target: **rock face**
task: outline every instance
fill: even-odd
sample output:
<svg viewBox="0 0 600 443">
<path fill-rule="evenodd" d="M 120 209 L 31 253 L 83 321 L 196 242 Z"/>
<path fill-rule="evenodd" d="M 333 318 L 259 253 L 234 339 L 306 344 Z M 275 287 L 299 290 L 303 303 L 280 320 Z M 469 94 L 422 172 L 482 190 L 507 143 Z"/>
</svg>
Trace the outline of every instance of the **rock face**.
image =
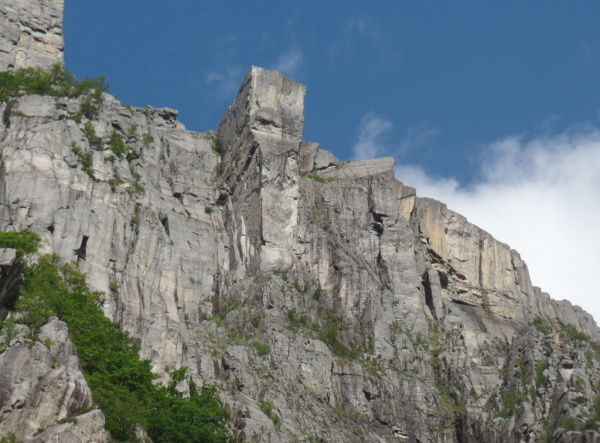
<svg viewBox="0 0 600 443">
<path fill-rule="evenodd" d="M 343 163 L 313 143 L 302 141 L 304 86 L 273 72 L 253 67 L 236 98 L 215 132 L 200 134 L 188 131 L 175 119 L 177 111 L 147 107 L 129 110 L 107 94 L 97 119 L 92 122 L 100 142 L 88 140 L 77 123 L 67 117 L 78 109 L 82 100 L 24 96 L 17 106 L 24 115 L 13 115 L 2 130 L 0 178 L 0 228 L 7 230 L 34 229 L 45 241 L 45 251 L 57 253 L 63 260 L 78 260 L 93 289 L 105 292 L 104 312 L 140 340 L 143 358 L 151 358 L 156 372 L 186 366 L 197 384 L 218 384 L 237 437 L 246 441 L 284 442 L 311 438 L 324 441 L 477 441 L 482 438 L 500 442 L 539 437 L 568 413 L 572 398 L 585 397 L 589 402 L 572 415 L 583 418 L 593 413 L 592 401 L 596 393 L 598 360 L 589 345 L 558 331 L 546 336 L 528 324 L 536 318 L 564 322 L 597 339 L 599 330 L 590 316 L 567 302 L 556 302 L 531 284 L 526 266 L 516 252 L 434 200 L 417 198 L 415 190 L 394 179 L 392 158 Z M 114 130 L 123 136 L 131 155 L 111 161 L 108 140 Z M 580 368 L 577 386 L 566 381 L 565 358 Z M 93 157 L 92 171 L 85 172 L 72 143 Z M 540 367 L 546 381 L 538 384 L 536 368 Z M 221 141 L 221 156 L 216 151 L 215 137 Z M 119 290 L 109 289 L 116 280 Z"/>
<path fill-rule="evenodd" d="M 54 318 L 42 328 L 38 341 L 33 341 L 27 338 L 28 332 L 24 326 L 12 339 L 5 334 L 1 338 L 3 343 L 9 341 L 8 345 L 0 355 L 0 435 L 6 435 L 10 430 L 22 441 L 28 440 L 36 434 L 43 433 L 31 441 L 42 442 L 66 441 L 89 442 L 99 442 L 104 440 L 104 416 L 98 409 L 75 419 L 76 413 L 92 406 L 91 392 L 83 375 L 74 345 L 69 339 L 67 326 L 62 322 Z M 63 425 L 57 423 L 71 417 L 71 422 Z M 44 437 L 50 435 L 63 437 Z"/>
<path fill-rule="evenodd" d="M 252 67 L 217 132 L 197 133 L 185 130 L 173 109 L 125 108 L 112 96 L 105 93 L 98 115 L 91 121 L 95 136 L 73 119 L 85 98 L 20 96 L 14 113 L 0 127 L 0 230 L 31 229 L 43 238 L 43 252 L 55 253 L 64 261 L 77 260 L 92 289 L 105 292 L 104 312 L 139 340 L 142 358 L 151 358 L 155 372 L 166 378 L 164 369 L 185 367 L 198 385 L 217 384 L 237 439 L 258 442 L 363 442 L 430 441 L 447 442 L 596 441 L 594 399 L 599 395 L 600 330 L 589 314 L 565 301 L 555 301 L 531 283 L 526 265 L 519 254 L 435 200 L 422 198 L 394 177 L 393 158 L 343 163 L 315 143 L 302 140 L 304 86 L 275 72 Z M 36 442 L 102 441 L 104 437 L 102 412 L 73 415 L 93 403 L 65 326 L 55 319 L 45 327 L 40 341 L 26 343 L 23 330 L 0 355 L 0 435 L 9 431 Z M 25 61 L 45 67 L 34 48 L 48 36 L 60 36 L 61 25 L 49 19 L 62 10 L 62 2 L 11 2 L 0 5 L 5 20 L 40 38 L 23 40 Z M 0 305 L 10 304 L 4 285 L 12 268 L 10 252 L 0 250 Z M 109 141 L 114 134 L 123 138 L 128 155 L 115 156 Z M 46 52 L 61 57 L 62 41 L 49 39 Z M 20 66 L 18 56 L 5 63 L 5 69 Z M 82 155 L 91 156 L 91 167 L 83 168 Z"/>
<path fill-rule="evenodd" d="M 3 0 L 0 4 L 0 71 L 30 67 L 46 69 L 57 63 L 62 63 L 64 46 L 63 33 L 63 20 L 64 0 Z"/>
</svg>

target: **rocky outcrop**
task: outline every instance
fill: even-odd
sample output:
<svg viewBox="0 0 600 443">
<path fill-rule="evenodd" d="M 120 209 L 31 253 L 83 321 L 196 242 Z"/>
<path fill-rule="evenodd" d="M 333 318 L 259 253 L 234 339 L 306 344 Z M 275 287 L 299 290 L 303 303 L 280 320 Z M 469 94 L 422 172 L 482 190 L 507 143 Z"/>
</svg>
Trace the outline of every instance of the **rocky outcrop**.
<svg viewBox="0 0 600 443">
<path fill-rule="evenodd" d="M 48 69 L 54 64 L 63 62 L 63 51 L 64 47 L 63 32 L 63 20 L 64 0 L 3 0 L 0 4 L 0 71 L 29 67 Z"/>
<path fill-rule="evenodd" d="M 100 410 L 96 409 L 86 413 L 72 418 L 66 423 L 56 425 L 46 430 L 32 439 L 27 441 L 27 443 L 102 443 L 110 441 L 104 429 L 104 416 Z"/>
<path fill-rule="evenodd" d="M 173 109 L 123 107 L 113 96 L 105 93 L 97 116 L 91 120 L 75 118 L 84 99 L 23 95 L 0 128 L 0 230 L 30 229 L 42 237 L 42 252 L 57 254 L 62 261 L 77 261 L 93 290 L 104 292 L 103 311 L 137 339 L 142 358 L 151 358 L 155 372 L 166 379 L 165 367 L 185 367 L 197 385 L 218 385 L 236 439 L 255 442 L 350 441 L 522 442 L 546 439 L 563 442 L 595 441 L 593 428 L 600 364 L 599 329 L 589 314 L 565 301 L 555 301 L 532 284 L 520 254 L 435 200 L 423 198 L 395 178 L 392 158 L 342 163 L 316 143 L 302 141 L 305 86 L 275 72 L 252 67 L 216 132 L 197 133 L 185 130 Z M 103 413 L 95 410 L 77 416 L 93 403 L 65 325 L 54 318 L 34 342 L 23 328 L 0 354 L 0 435 L 11 431 L 34 442 L 103 441 Z M 48 67 L 62 58 L 62 1 L 31 2 L 11 0 L 0 5 L 0 70 L 26 66 Z M 19 275 L 11 251 L 0 251 L 0 305 L 8 304 Z"/>
<path fill-rule="evenodd" d="M 43 433 L 32 441 L 72 441 L 84 442 L 103 441 L 104 435 L 104 417 L 98 409 L 76 419 L 77 413 L 92 406 L 92 395 L 82 372 L 75 347 L 69 338 L 67 326 L 55 318 L 43 327 L 38 337 L 31 337 L 26 327 L 22 326 L 14 337 L 8 337 L 6 331 L 0 338 L 9 344 L 0 355 L 0 435 L 6 435 L 10 430 L 22 441 L 31 439 L 34 435 Z M 65 436 L 51 439 L 42 436 L 59 435 Z M 70 423 L 62 425 L 57 424 L 68 420 Z M 77 437 L 67 437 L 67 433 Z"/>
<path fill-rule="evenodd" d="M 596 337 L 598 328 L 589 316 L 567 302 L 554 302 L 531 284 L 526 266 L 518 254 L 440 203 L 417 197 L 415 191 L 395 179 L 392 158 L 342 163 L 315 144 L 302 141 L 304 86 L 271 71 L 252 68 L 218 130 L 201 134 L 184 130 L 172 109 L 126 108 L 106 93 L 98 118 L 92 121 L 97 139 L 90 140 L 71 116 L 79 109 L 81 99 L 23 96 L 17 106 L 23 115 L 10 116 L 10 128 L 2 127 L 0 178 L 0 229 L 9 230 L 32 229 L 44 239 L 44 252 L 54 252 L 64 261 L 77 260 L 93 289 L 105 292 L 104 312 L 140 341 L 142 358 L 151 358 L 156 372 L 187 365 L 195 383 L 219 385 L 223 404 L 230 411 L 236 436 L 249 441 L 284 442 L 311 438 L 326 441 L 452 441 L 472 435 L 496 441 L 512 441 L 546 432 L 539 420 L 566 413 L 548 404 L 558 385 L 548 384 L 543 402 L 525 398 L 532 384 L 511 385 L 504 375 L 521 359 L 529 371 L 546 355 L 550 380 L 565 356 L 573 360 L 571 348 L 557 347 L 551 355 L 533 328 L 527 347 L 540 350 L 532 357 L 520 356 L 522 333 L 534 318 L 558 319 Z M 122 136 L 129 155 L 116 159 L 110 147 L 112 131 Z M 511 387 L 519 394 L 517 406 L 506 409 Z M 80 155 L 90 153 L 92 169 L 84 172 Z M 591 404 L 596 388 L 585 392 Z M 565 340 L 561 332 L 554 340 Z"/>
<path fill-rule="evenodd" d="M 498 317 L 522 323 L 531 321 L 538 316 L 549 319 L 555 318 L 564 323 L 571 324 L 600 341 L 600 330 L 593 318 L 579 307 L 571 305 L 568 301 L 555 301 L 531 283 L 526 263 L 522 260 L 518 252 L 467 221 L 465 217 L 448 209 L 445 204 L 428 198 L 418 198 L 410 191 L 399 197 L 401 210 L 419 237 L 419 242 L 425 246 L 428 263 L 443 276 L 444 286 L 442 297 L 447 301 L 482 307 Z"/>
</svg>

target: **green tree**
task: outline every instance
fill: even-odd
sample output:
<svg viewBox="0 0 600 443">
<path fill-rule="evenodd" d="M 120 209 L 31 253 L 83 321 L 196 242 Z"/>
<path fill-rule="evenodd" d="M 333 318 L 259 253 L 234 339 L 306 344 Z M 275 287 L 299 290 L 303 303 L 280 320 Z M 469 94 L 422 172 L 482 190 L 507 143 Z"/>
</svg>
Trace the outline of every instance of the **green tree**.
<svg viewBox="0 0 600 443">
<path fill-rule="evenodd" d="M 9 231 L 11 232 L 0 232 L 0 248 L 12 248 L 17 250 L 17 257 L 21 259 L 26 256 L 35 253 L 38 249 L 41 243 L 41 238 L 32 231 L 28 229 L 25 229 L 19 232 Z"/>
</svg>

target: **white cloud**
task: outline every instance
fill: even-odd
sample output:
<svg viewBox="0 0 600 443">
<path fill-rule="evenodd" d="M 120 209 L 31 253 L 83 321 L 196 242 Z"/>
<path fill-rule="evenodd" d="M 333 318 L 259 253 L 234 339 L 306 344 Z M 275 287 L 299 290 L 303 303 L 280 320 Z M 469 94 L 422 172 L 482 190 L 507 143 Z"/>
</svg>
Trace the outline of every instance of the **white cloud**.
<svg viewBox="0 0 600 443">
<path fill-rule="evenodd" d="M 328 53 L 329 57 L 333 59 L 340 57 L 355 57 L 357 42 L 361 39 L 367 39 L 371 44 L 374 49 L 378 47 L 381 40 L 381 32 L 379 28 L 373 21 L 366 17 L 356 18 L 344 21 L 341 25 L 337 36 L 329 48 Z"/>
<path fill-rule="evenodd" d="M 356 160 L 374 158 L 382 156 L 386 150 L 384 143 L 387 136 L 393 128 L 393 124 L 382 115 L 375 114 L 374 112 L 368 112 L 362 119 L 358 129 L 358 141 L 353 147 L 353 159 Z"/>
<path fill-rule="evenodd" d="M 484 148 L 479 180 L 473 185 L 464 189 L 454 178 L 439 179 L 430 177 L 419 167 L 397 164 L 396 175 L 399 180 L 417 189 L 417 195 L 432 197 L 447 203 L 449 208 L 464 215 L 472 222 L 520 252 L 523 259 L 527 262 L 533 283 L 556 299 L 567 299 L 589 311 L 596 320 L 600 321 L 600 291 L 597 281 L 600 246 L 600 132 L 598 128 L 582 125 L 556 135 L 544 135 L 529 139 L 522 136 L 507 137 Z"/>
<path fill-rule="evenodd" d="M 414 123 L 408 126 L 406 133 L 400 144 L 400 153 L 402 153 L 419 148 L 423 146 L 438 134 L 438 129 L 432 126 L 430 122 L 422 122 L 420 123 Z"/>
<path fill-rule="evenodd" d="M 300 47 L 295 47 L 287 53 L 281 55 L 274 69 L 283 74 L 289 77 L 293 77 L 297 76 L 302 65 L 304 61 L 304 54 Z"/>
<path fill-rule="evenodd" d="M 221 70 L 208 71 L 204 73 L 205 81 L 206 85 L 211 86 L 211 92 L 220 99 L 226 99 L 231 100 L 234 98 L 236 93 L 242 82 L 244 73 L 242 69 L 238 66 L 229 66 Z"/>
</svg>

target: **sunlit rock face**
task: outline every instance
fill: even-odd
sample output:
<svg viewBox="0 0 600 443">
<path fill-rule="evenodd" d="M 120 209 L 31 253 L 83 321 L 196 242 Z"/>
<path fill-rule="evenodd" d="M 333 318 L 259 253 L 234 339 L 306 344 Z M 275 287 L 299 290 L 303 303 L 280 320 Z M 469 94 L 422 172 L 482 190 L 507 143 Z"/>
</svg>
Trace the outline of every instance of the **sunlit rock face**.
<svg viewBox="0 0 600 443">
<path fill-rule="evenodd" d="M 0 4 L 0 71 L 22 68 L 37 68 L 48 69 L 54 64 L 63 62 L 64 41 L 63 36 L 63 22 L 64 0 L 3 0 Z"/>
<path fill-rule="evenodd" d="M 133 335 L 163 381 L 168 379 L 164 369 L 185 367 L 198 385 L 218 385 L 223 405 L 230 411 L 233 433 L 242 441 L 275 442 L 312 441 L 389 442 L 404 441 L 521 442 L 548 437 L 564 443 L 598 437 L 593 431 L 560 429 L 562 421 L 572 419 L 580 426 L 594 414 L 593 403 L 598 393 L 600 358 L 588 342 L 557 323 L 573 326 L 597 341 L 600 330 L 589 314 L 565 301 L 555 301 L 531 283 L 526 264 L 517 252 L 437 201 L 421 197 L 395 177 L 392 158 L 342 162 L 317 143 L 302 140 L 305 86 L 275 72 L 252 66 L 217 130 L 200 133 L 185 130 L 173 108 L 128 108 L 106 93 L 98 114 L 91 122 L 97 138 L 86 136 L 84 117 L 80 124 L 73 119 L 85 98 L 22 96 L 0 127 L 0 230 L 31 229 L 43 238 L 42 252 L 57 254 L 62 261 L 78 261 L 93 290 L 104 292 L 104 313 Z M 11 342 L 0 356 L 1 433 L 19 429 L 21 439 L 30 439 L 40 426 L 51 426 L 31 441 L 100 441 L 104 417 L 94 410 L 72 423 L 57 423 L 75 408 L 90 406 L 90 395 L 64 324 L 54 320 L 47 329 L 60 348 Z M 62 59 L 62 1 L 20 2 L 13 0 L 0 4 L 0 69 L 31 66 L 47 67 Z M 122 136 L 129 155 L 116 157 L 108 144 L 113 133 Z M 2 268 L 0 290 L 15 280 L 14 259 Z M 84 171 L 81 157 L 89 153 L 92 165 Z M 63 362 L 60 368 L 52 368 L 53 358 Z M 15 391 L 16 376 L 23 380 Z"/>
</svg>

